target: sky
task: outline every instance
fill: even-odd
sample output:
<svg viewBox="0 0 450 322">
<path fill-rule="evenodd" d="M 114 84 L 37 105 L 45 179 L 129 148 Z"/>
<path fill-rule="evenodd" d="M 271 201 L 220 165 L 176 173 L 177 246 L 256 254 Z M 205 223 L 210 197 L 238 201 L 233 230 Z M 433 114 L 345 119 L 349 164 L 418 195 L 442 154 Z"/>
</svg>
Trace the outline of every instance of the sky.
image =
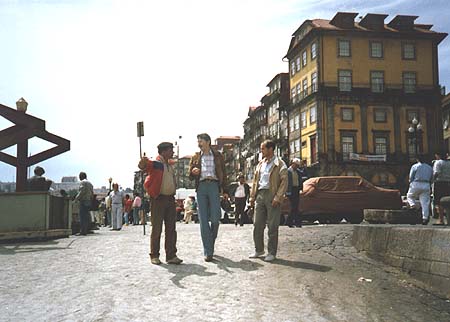
<svg viewBox="0 0 450 322">
<path fill-rule="evenodd" d="M 288 63 L 281 61 L 287 51 L 292 33 L 307 19 L 321 18 L 330 19 L 339 11 L 389 14 L 388 21 L 398 14 L 417 15 L 416 23 L 434 24 L 434 31 L 450 32 L 449 8 L 446 0 L 425 1 L 397 0 L 387 2 L 366 0 L 333 1 L 329 0 L 164 0 L 0 0 L 0 104 L 15 108 L 15 102 L 22 96 L 29 102 L 27 114 L 46 120 L 46 130 L 72 141 L 70 151 L 38 164 L 46 170 L 45 177 L 60 183 L 62 176 L 76 176 L 83 170 L 95 187 L 107 186 L 110 177 L 124 187 L 131 187 L 139 158 L 139 143 L 136 132 L 136 122 L 144 121 L 145 134 L 142 138 L 142 148 L 148 156 L 156 156 L 156 145 L 163 141 L 178 142 L 181 156 L 193 154 L 197 150 L 196 135 L 203 132 L 209 133 L 213 140 L 219 136 L 243 136 L 243 123 L 247 116 L 249 106 L 257 106 L 268 91 L 266 84 L 278 73 L 288 71 Z M 450 41 L 446 38 L 439 47 L 440 83 L 450 89 Z M 15 168 L 0 162 L 0 182 L 15 181 Z M 53 146 L 33 137 L 29 142 L 29 153 L 34 154 Z M 10 122 L 0 118 L 0 130 L 12 126 Z M 3 151 L 15 155 L 15 146 Z"/>
</svg>

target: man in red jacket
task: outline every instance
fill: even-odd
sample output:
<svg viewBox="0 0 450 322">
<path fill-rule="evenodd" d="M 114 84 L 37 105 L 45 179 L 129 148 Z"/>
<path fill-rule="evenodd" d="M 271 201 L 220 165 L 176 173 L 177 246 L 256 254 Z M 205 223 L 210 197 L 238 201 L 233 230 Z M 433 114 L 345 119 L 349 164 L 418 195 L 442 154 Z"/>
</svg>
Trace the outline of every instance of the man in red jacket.
<svg viewBox="0 0 450 322">
<path fill-rule="evenodd" d="M 157 265 L 161 264 L 159 257 L 160 243 L 163 221 L 165 226 L 165 242 L 166 262 L 169 264 L 179 264 L 183 261 L 176 256 L 177 251 L 176 246 L 177 235 L 176 230 L 176 211 L 175 202 L 176 182 L 174 168 L 169 162 L 174 155 L 173 144 L 169 142 L 163 142 L 158 145 L 158 155 L 155 161 L 150 160 L 144 156 L 139 162 L 138 167 L 147 174 L 144 184 L 145 189 L 151 198 L 151 220 L 152 228 L 150 242 L 150 253 L 151 263 Z"/>
</svg>

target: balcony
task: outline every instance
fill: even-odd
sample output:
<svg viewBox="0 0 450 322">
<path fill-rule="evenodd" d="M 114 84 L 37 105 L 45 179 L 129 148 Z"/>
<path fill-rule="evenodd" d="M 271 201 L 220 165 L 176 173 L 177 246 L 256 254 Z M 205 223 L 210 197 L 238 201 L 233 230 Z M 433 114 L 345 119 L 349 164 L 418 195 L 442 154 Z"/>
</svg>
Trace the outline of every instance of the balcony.
<svg viewBox="0 0 450 322">
<path fill-rule="evenodd" d="M 371 95 L 375 96 L 380 94 L 385 95 L 405 95 L 430 94 L 430 92 L 437 94 L 440 94 L 440 86 L 409 84 L 394 84 L 372 83 L 354 83 L 350 84 L 348 83 L 328 82 L 321 84 L 320 91 L 327 95 L 351 93 L 352 94 Z"/>
<path fill-rule="evenodd" d="M 313 84 L 305 89 L 306 90 L 302 91 L 295 96 L 291 98 L 292 105 L 294 106 L 298 104 L 309 96 L 317 92 L 318 92 L 318 86 L 317 84 Z"/>
</svg>

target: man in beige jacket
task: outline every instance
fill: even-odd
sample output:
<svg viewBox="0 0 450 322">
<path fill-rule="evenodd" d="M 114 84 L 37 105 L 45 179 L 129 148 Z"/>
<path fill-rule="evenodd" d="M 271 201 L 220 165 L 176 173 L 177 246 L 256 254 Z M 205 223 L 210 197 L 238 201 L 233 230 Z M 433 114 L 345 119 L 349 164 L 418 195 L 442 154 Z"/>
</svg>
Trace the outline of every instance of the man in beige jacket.
<svg viewBox="0 0 450 322">
<path fill-rule="evenodd" d="M 264 230 L 267 221 L 268 229 L 268 253 L 264 260 L 269 262 L 275 260 L 278 246 L 278 230 L 280 221 L 281 209 L 281 205 L 285 197 L 288 181 L 287 167 L 282 159 L 274 155 L 275 143 L 271 140 L 265 140 L 261 145 L 261 151 L 263 158 L 256 167 L 250 197 L 250 203 L 251 207 L 255 206 L 254 225 L 253 235 L 255 247 L 255 252 L 248 257 L 253 258 L 257 258 L 264 255 Z"/>
</svg>

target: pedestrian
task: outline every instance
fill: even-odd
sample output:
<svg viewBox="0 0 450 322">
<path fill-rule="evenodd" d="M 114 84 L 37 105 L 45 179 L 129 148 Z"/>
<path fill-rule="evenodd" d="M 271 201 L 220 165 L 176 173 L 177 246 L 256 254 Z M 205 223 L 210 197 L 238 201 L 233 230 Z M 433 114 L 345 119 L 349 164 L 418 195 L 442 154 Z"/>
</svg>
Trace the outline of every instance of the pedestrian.
<svg viewBox="0 0 450 322">
<path fill-rule="evenodd" d="M 34 170 L 34 174 L 31 178 L 27 179 L 27 190 L 30 191 L 47 191 L 51 188 L 50 187 L 53 182 L 47 179 L 42 175 L 46 172 L 45 171 L 42 167 L 38 166 L 36 166 Z"/>
<path fill-rule="evenodd" d="M 105 198 L 102 198 L 99 205 L 98 209 L 99 215 L 99 225 L 102 226 L 106 226 L 106 207 Z"/>
<path fill-rule="evenodd" d="M 200 225 L 201 237 L 204 251 L 205 261 L 209 262 L 213 260 L 214 248 L 218 232 L 221 215 L 220 196 L 221 192 L 225 192 L 226 180 L 224 160 L 221 153 L 212 149 L 210 136 L 206 133 L 197 135 L 197 142 L 201 152 L 196 152 L 190 161 L 189 170 L 189 175 L 190 179 L 195 181 L 197 196 L 198 214 Z"/>
<path fill-rule="evenodd" d="M 189 224 L 190 220 L 191 221 L 194 209 L 193 211 L 194 196 L 189 196 L 184 200 L 183 204 L 184 210 L 184 220 L 185 224 Z"/>
<path fill-rule="evenodd" d="M 105 226 L 112 227 L 112 219 L 111 215 L 112 211 L 112 203 L 111 194 L 111 190 L 109 190 L 107 196 L 105 197 L 106 215 L 105 222 Z"/>
<path fill-rule="evenodd" d="M 150 160 L 144 156 L 140 161 L 138 167 L 148 174 L 143 185 L 151 199 L 151 222 L 152 226 L 150 242 L 150 253 L 151 263 L 157 265 L 162 264 L 159 258 L 160 254 L 160 242 L 163 223 L 165 227 L 165 242 L 166 262 L 169 264 L 181 264 L 182 260 L 176 256 L 177 251 L 176 244 L 177 239 L 176 224 L 177 218 L 175 202 L 176 182 L 175 171 L 171 161 L 174 153 L 173 148 L 173 144 L 169 142 L 162 142 L 157 146 L 158 154 L 155 161 Z"/>
<path fill-rule="evenodd" d="M 302 172 L 300 169 L 301 164 L 301 160 L 297 158 L 294 158 L 291 163 L 288 169 L 288 185 L 287 189 L 286 194 L 290 202 L 290 212 L 287 219 L 287 225 L 292 228 L 296 226 L 298 227 L 302 227 L 300 219 L 298 215 L 299 213 L 298 209 L 299 203 L 299 194 L 302 187 Z"/>
<path fill-rule="evenodd" d="M 79 174 L 80 184 L 79 191 L 77 195 L 75 196 L 75 200 L 79 202 L 79 207 L 80 229 L 80 233 L 77 235 L 87 235 L 89 228 L 89 224 L 90 222 L 89 217 L 89 213 L 92 201 L 93 195 L 93 185 L 87 180 L 87 176 L 85 172 L 80 172 Z"/>
<path fill-rule="evenodd" d="M 429 165 L 424 162 L 424 155 L 417 155 L 417 163 L 411 166 L 409 177 L 409 189 L 407 195 L 407 201 L 410 208 L 414 209 L 416 205 L 416 200 L 419 199 L 422 210 L 422 224 L 427 225 L 429 221 L 430 193 L 430 187 L 432 179 L 433 173 L 433 169 Z"/>
<path fill-rule="evenodd" d="M 437 210 L 439 217 L 438 222 L 437 220 L 436 225 L 444 225 L 444 208 L 440 204 L 440 199 L 445 196 L 450 196 L 450 160 L 447 160 L 446 156 L 444 152 L 439 151 L 435 153 L 436 160 L 433 165 L 433 196 L 434 204 L 437 208 Z"/>
<path fill-rule="evenodd" d="M 92 198 L 90 210 L 91 223 L 92 222 L 93 224 L 94 222 L 96 227 L 100 226 L 99 211 L 99 206 L 100 202 L 97 198 L 97 196 L 95 193 Z"/>
<path fill-rule="evenodd" d="M 129 194 L 126 194 L 125 196 L 124 209 L 124 215 L 123 215 L 125 226 L 128 226 L 130 218 L 132 215 L 133 200 L 131 199 Z"/>
<path fill-rule="evenodd" d="M 124 199 L 124 195 L 122 191 L 119 191 L 119 186 L 117 183 L 113 183 L 113 189 L 110 195 L 111 199 L 111 209 L 112 229 L 110 230 L 120 231 L 122 228 L 123 213 Z"/>
<path fill-rule="evenodd" d="M 142 202 L 142 201 L 138 192 L 134 193 L 133 208 L 133 225 L 139 225 L 139 212 L 141 208 Z"/>
<path fill-rule="evenodd" d="M 245 176 L 241 172 L 238 176 L 238 184 L 233 192 L 229 192 L 234 196 L 235 208 L 235 226 L 239 225 L 242 226 L 244 225 L 244 214 L 247 203 L 250 196 L 250 189 L 249 185 L 245 181 Z"/>
<path fill-rule="evenodd" d="M 270 262 L 276 259 L 278 244 L 278 230 L 280 221 L 281 207 L 287 189 L 288 181 L 287 168 L 283 160 L 274 154 L 275 144 L 273 140 L 265 140 L 261 145 L 261 151 L 263 158 L 256 167 L 250 197 L 250 206 L 255 207 L 253 236 L 255 248 L 255 252 L 248 257 L 255 258 L 261 257 L 265 254 L 264 249 L 264 231 L 267 222 L 268 230 L 268 253 L 264 260 Z"/>
<path fill-rule="evenodd" d="M 229 215 L 233 210 L 231 202 L 229 197 L 228 194 L 224 194 L 221 196 L 221 200 L 220 202 L 221 208 L 223 211 L 224 212 L 223 217 L 221 220 L 221 223 L 226 224 L 230 223 Z"/>
</svg>

